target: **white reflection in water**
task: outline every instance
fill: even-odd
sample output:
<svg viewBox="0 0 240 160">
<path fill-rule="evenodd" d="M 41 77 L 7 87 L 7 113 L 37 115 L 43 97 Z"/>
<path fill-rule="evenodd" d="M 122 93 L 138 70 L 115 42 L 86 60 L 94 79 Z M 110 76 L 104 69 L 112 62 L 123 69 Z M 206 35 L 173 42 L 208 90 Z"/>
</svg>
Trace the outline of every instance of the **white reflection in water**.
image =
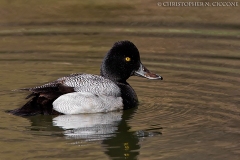
<svg viewBox="0 0 240 160">
<path fill-rule="evenodd" d="M 64 129 L 64 135 L 68 138 L 80 139 L 84 139 L 87 141 L 103 140 L 106 138 L 114 136 L 113 134 L 116 133 L 117 128 L 118 130 L 118 125 L 119 123 L 122 119 L 122 111 L 119 111 L 115 112 L 101 113 L 89 114 L 69 115 L 61 115 L 53 119 L 53 126 L 57 126 L 63 129 Z"/>
</svg>

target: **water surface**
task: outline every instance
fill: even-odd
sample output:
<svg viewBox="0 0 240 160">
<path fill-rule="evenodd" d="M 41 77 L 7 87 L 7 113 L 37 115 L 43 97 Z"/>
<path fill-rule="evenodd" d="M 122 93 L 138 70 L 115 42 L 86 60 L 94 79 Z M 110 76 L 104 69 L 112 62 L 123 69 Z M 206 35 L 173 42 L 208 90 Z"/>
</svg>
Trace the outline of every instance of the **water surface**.
<svg viewBox="0 0 240 160">
<path fill-rule="evenodd" d="M 1 148 L 0 159 L 96 159 L 223 159 L 239 159 L 240 155 L 240 106 L 240 45 L 239 41 L 240 35 L 239 7 L 180 8 L 158 8 L 155 1 L 137 2 L 124 1 L 116 3 L 102 1 L 80 2 L 74 0 L 68 1 L 1 1 L 0 28 L 0 94 L 1 98 L 0 105 L 1 118 L 0 123 L 0 144 Z M 28 93 L 11 91 L 15 89 L 40 85 L 72 73 L 86 73 L 99 74 L 101 61 L 103 57 L 116 40 L 131 40 L 140 50 L 142 62 L 150 70 L 164 77 L 163 81 L 149 80 L 137 77 L 131 77 L 128 81 L 135 90 L 141 104 L 136 108 L 121 112 L 76 115 L 70 116 L 44 116 L 40 115 L 26 118 L 19 117 L 7 114 L 5 110 L 17 108 L 26 102 L 25 98 Z"/>
</svg>

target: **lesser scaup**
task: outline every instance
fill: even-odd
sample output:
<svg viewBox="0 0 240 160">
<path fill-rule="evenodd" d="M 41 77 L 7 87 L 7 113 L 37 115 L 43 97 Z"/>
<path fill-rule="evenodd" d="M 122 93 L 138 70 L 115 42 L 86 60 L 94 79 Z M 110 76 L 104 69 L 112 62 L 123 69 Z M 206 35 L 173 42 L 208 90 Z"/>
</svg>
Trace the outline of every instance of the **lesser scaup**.
<svg viewBox="0 0 240 160">
<path fill-rule="evenodd" d="M 50 83 L 44 85 L 31 88 L 25 88 L 20 90 L 26 90 L 32 92 L 27 98 L 33 97 L 25 105 L 17 109 L 9 111 L 11 113 L 15 115 L 26 116 L 40 114 L 68 114 L 91 113 L 104 112 L 135 107 L 138 103 L 137 95 L 133 89 L 126 81 L 129 77 L 134 75 L 144 77 L 150 79 L 163 79 L 162 77 L 149 71 L 141 62 L 139 52 L 135 45 L 129 41 L 120 41 L 115 43 L 108 53 L 107 53 L 102 62 L 100 76 L 88 74 L 72 74 L 68 76 L 60 78 Z"/>
</svg>

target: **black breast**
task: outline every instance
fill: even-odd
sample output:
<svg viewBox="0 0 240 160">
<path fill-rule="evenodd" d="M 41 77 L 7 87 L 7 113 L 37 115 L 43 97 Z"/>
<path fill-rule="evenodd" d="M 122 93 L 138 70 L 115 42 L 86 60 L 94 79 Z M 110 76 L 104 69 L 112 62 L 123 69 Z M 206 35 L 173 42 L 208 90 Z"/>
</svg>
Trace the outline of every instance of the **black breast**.
<svg viewBox="0 0 240 160">
<path fill-rule="evenodd" d="M 132 87 L 126 82 L 124 83 L 117 82 L 117 85 L 120 87 L 121 91 L 121 96 L 123 99 L 124 109 L 127 109 L 135 107 L 138 105 L 138 99 L 136 94 Z"/>
</svg>

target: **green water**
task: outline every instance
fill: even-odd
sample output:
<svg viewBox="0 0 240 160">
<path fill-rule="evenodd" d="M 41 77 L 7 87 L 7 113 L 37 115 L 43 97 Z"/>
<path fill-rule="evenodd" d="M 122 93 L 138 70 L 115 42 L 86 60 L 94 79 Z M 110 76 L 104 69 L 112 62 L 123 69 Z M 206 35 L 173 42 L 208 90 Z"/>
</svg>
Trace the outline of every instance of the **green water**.
<svg viewBox="0 0 240 160">
<path fill-rule="evenodd" d="M 240 7 L 157 7 L 157 1 L 137 1 L 133 2 L 125 1 L 96 1 L 80 2 L 76 0 L 62 1 L 34 1 L 24 0 L 14 1 L 0 0 L 0 75 L 1 79 L 0 88 L 0 110 L 1 114 L 0 127 L 0 159 L 142 159 L 218 159 L 239 159 L 240 153 L 240 107 L 240 42 Z M 36 116 L 25 118 L 9 115 L 3 111 L 18 108 L 26 102 L 25 98 L 29 93 L 11 91 L 15 89 L 40 85 L 72 73 L 84 73 L 99 74 L 102 58 L 115 42 L 120 40 L 130 40 L 138 47 L 143 64 L 150 70 L 164 77 L 164 81 L 153 81 L 137 77 L 131 77 L 128 81 L 137 93 L 140 103 L 137 108 L 121 112 L 88 115 L 60 116 Z"/>
</svg>

